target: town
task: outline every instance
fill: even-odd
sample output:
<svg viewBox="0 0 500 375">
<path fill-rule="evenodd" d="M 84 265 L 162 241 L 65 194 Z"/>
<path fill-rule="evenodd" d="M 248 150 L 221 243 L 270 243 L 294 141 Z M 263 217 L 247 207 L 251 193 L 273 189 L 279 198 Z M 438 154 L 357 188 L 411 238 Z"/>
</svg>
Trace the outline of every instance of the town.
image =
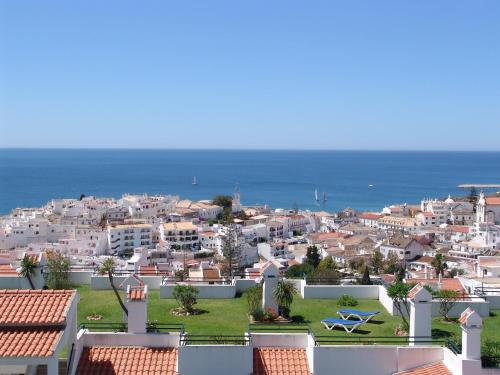
<svg viewBox="0 0 500 375">
<path fill-rule="evenodd" d="M 0 373 L 39 373 L 43 367 L 49 373 L 92 374 L 107 366 L 122 374 L 132 365 L 137 373 L 196 374 L 317 374 L 346 373 L 385 374 L 493 374 L 500 361 L 500 193 L 487 193 L 488 186 L 471 185 L 465 195 L 422 199 L 419 204 L 393 203 L 375 212 L 361 212 L 348 208 L 334 212 L 243 205 L 238 185 L 231 196 L 219 195 L 207 200 L 194 201 L 171 195 L 125 194 L 119 199 L 85 196 L 67 199 L 53 199 L 41 208 L 17 208 L 0 219 L 0 301 L 0 336 L 5 349 L 0 356 Z M 217 308 L 203 307 L 204 301 L 217 304 Z"/>
</svg>

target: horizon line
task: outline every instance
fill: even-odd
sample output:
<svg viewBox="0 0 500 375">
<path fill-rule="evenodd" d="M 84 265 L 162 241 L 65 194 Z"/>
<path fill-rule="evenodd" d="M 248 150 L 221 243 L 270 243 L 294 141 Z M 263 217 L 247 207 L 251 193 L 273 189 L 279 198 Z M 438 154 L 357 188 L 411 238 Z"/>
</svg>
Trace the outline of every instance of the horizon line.
<svg viewBox="0 0 500 375">
<path fill-rule="evenodd" d="M 310 152 L 366 152 L 471 152 L 494 153 L 499 153 L 500 150 L 484 150 L 468 149 L 464 150 L 454 149 L 384 149 L 382 148 L 378 149 L 347 148 L 343 149 L 341 148 L 335 149 L 319 148 L 315 149 L 311 148 L 181 148 L 168 148 L 152 147 L 154 148 L 131 147 L 0 147 L 0 150 L 65 150 L 69 151 L 74 150 L 112 150 L 121 151 L 125 150 L 130 151 L 277 151 L 281 152 L 290 151 L 297 151 L 301 152 L 305 151 Z"/>
</svg>

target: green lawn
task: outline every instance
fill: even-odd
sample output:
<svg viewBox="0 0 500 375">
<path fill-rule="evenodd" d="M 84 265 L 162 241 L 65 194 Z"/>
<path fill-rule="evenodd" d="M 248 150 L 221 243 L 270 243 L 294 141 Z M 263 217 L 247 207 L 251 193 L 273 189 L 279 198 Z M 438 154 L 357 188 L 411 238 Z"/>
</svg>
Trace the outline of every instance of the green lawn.
<svg viewBox="0 0 500 375">
<path fill-rule="evenodd" d="M 151 322 L 155 320 L 161 323 L 183 323 L 187 332 L 194 334 L 217 335 L 237 335 L 246 332 L 248 328 L 247 305 L 245 296 L 232 299 L 200 299 L 196 307 L 204 312 L 200 315 L 184 317 L 173 316 L 169 313 L 177 305 L 174 299 L 160 299 L 158 290 L 149 291 L 148 318 Z M 356 337 L 393 336 L 394 328 L 401 322 L 400 318 L 390 316 L 377 300 L 360 300 L 357 308 L 363 310 L 377 310 L 381 312 L 376 318 L 360 327 L 357 332 L 350 334 L 341 329 L 330 331 L 324 329 L 320 322 L 324 317 L 337 317 L 336 312 L 339 308 L 336 300 L 314 299 L 305 300 L 296 295 L 291 310 L 291 314 L 295 322 L 308 324 L 316 335 L 324 335 L 342 337 Z M 103 315 L 102 322 L 119 322 L 123 319 L 121 310 L 112 291 L 99 291 L 91 290 L 89 286 L 79 286 L 80 299 L 78 306 L 78 323 L 87 323 L 86 316 L 96 313 Z M 494 310 L 492 316 L 484 320 L 483 340 L 500 341 L 500 310 Z M 439 318 L 433 318 L 433 333 L 443 337 L 448 337 L 453 334 L 460 335 L 460 328 L 458 323 L 442 323 Z"/>
</svg>

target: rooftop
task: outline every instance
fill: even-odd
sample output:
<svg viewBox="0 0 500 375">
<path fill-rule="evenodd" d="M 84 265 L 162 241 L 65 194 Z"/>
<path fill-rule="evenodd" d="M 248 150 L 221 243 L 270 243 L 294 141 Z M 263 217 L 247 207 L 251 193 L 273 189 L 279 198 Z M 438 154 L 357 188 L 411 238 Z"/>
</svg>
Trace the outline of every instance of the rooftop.
<svg viewBox="0 0 500 375">
<path fill-rule="evenodd" d="M 307 358 L 306 351 L 305 349 L 292 348 L 259 348 L 253 350 L 253 375 L 310 375 Z"/>
<path fill-rule="evenodd" d="M 75 291 L 69 290 L 0 290 L 0 326 L 17 325 L 28 325 L 32 326 L 49 325 L 57 325 L 64 324 L 67 310 L 70 305 L 72 297 L 75 295 Z"/>
<path fill-rule="evenodd" d="M 77 370 L 77 375 L 95 374 L 104 375 L 139 374 L 153 374 L 176 375 L 177 350 L 173 348 L 124 347 L 105 347 L 96 346 L 92 347 L 85 347 L 82 353 Z"/>
</svg>

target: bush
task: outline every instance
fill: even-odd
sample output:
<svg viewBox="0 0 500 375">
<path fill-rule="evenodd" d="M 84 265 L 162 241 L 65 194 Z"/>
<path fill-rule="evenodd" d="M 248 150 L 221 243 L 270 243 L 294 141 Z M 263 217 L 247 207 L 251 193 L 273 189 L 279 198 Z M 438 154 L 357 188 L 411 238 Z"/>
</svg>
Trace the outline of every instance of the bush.
<svg viewBox="0 0 500 375">
<path fill-rule="evenodd" d="M 261 306 L 262 296 L 262 291 L 263 293 L 262 287 L 261 285 L 257 285 L 255 286 L 247 289 L 246 294 L 247 301 L 249 309 L 249 311 Z"/>
<path fill-rule="evenodd" d="M 267 321 L 273 321 L 277 319 L 278 318 L 278 314 L 277 314 L 276 310 L 272 309 L 273 308 L 269 308 L 265 311 L 264 318 Z"/>
<path fill-rule="evenodd" d="M 338 300 L 337 305 L 340 306 L 356 306 L 358 305 L 358 301 L 353 297 L 349 295 L 344 295 Z"/>
<path fill-rule="evenodd" d="M 197 302 L 197 297 L 199 293 L 198 289 L 197 289 L 191 285 L 176 285 L 173 291 L 173 296 L 176 300 L 180 307 L 187 312 L 192 312 L 194 306 Z"/>
<path fill-rule="evenodd" d="M 264 321 L 265 317 L 265 313 L 263 308 L 259 306 L 249 312 L 249 314 L 253 317 L 254 321 L 259 322 Z"/>
</svg>

